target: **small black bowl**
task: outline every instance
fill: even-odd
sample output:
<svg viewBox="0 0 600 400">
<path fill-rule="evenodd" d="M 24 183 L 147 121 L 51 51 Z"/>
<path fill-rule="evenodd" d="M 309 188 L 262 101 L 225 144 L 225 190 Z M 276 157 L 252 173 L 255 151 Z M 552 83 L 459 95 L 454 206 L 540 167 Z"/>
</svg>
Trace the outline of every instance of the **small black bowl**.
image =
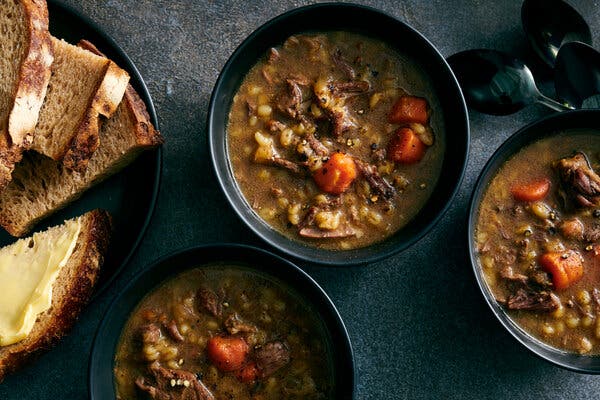
<svg viewBox="0 0 600 400">
<path fill-rule="evenodd" d="M 508 138 L 492 156 L 483 169 L 474 188 L 470 204 L 468 222 L 468 241 L 470 258 L 474 273 L 480 289 L 489 307 L 500 322 L 512 336 L 528 349 L 541 358 L 561 367 L 581 373 L 600 374 L 600 356 L 586 356 L 560 350 L 546 344 L 530 335 L 516 324 L 494 298 L 483 276 L 477 253 L 475 239 L 475 233 L 479 211 L 479 206 L 489 184 L 503 164 L 525 146 L 560 132 L 578 129 L 589 129 L 600 133 L 600 110 L 577 110 L 555 114 L 535 122 L 523 128 Z"/>
<path fill-rule="evenodd" d="M 115 351 L 123 328 L 131 313 L 142 299 L 157 286 L 180 273 L 190 269 L 217 264 L 230 263 L 243 266 L 277 280 L 290 287 L 310 305 L 319 315 L 324 324 L 334 371 L 335 399 L 354 399 L 355 382 L 354 358 L 349 336 L 342 320 L 334 305 L 322 288 L 309 276 L 296 266 L 288 261 L 264 250 L 248 246 L 231 244 L 216 244 L 191 248 L 173 253 L 158 260 L 135 277 L 109 307 L 98 329 L 93 345 L 89 366 L 89 393 L 92 400 L 115 399 L 115 388 L 113 371 Z"/>
<path fill-rule="evenodd" d="M 207 124 L 209 146 L 213 165 L 220 185 L 232 207 L 247 226 L 266 242 L 291 256 L 318 263 L 333 265 L 361 264 L 378 260 L 405 249 L 418 240 L 434 226 L 447 209 L 462 180 L 468 154 L 469 136 L 468 114 L 462 93 L 454 75 L 444 58 L 429 41 L 413 28 L 391 16 L 375 9 L 359 5 L 338 3 L 322 3 L 294 9 L 269 21 L 252 33 L 237 49 L 226 63 L 216 83 L 209 105 Z M 226 132 L 232 100 L 247 73 L 267 51 L 271 47 L 280 45 L 291 35 L 311 31 L 350 31 L 384 41 L 400 53 L 407 55 L 420 65 L 432 79 L 434 90 L 443 110 L 446 139 L 446 146 L 442 168 L 443 174 L 426 204 L 411 222 L 388 239 L 370 246 L 353 250 L 335 251 L 316 248 L 291 239 L 274 230 L 253 211 L 238 188 L 228 158 Z"/>
</svg>

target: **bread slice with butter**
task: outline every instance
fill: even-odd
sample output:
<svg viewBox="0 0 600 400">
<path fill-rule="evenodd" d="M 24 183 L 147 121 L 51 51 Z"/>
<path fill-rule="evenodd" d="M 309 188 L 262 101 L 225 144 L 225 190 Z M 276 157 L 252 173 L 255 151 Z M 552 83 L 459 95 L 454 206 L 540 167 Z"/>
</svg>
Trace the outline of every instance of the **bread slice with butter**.
<svg viewBox="0 0 600 400">
<path fill-rule="evenodd" d="M 67 221 L 63 224 L 20 240 L 0 250 L 0 300 L 0 383 L 6 374 L 13 371 L 42 351 L 46 350 L 65 334 L 75 321 L 84 305 L 88 302 L 109 245 L 111 226 L 110 216 L 106 211 L 94 210 L 79 217 Z"/>
</svg>

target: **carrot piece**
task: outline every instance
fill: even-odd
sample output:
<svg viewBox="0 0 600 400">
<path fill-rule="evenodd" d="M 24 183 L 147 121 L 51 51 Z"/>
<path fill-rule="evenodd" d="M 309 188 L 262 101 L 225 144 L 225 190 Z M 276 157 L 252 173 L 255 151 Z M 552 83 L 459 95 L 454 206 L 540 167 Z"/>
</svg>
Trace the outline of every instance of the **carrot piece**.
<svg viewBox="0 0 600 400">
<path fill-rule="evenodd" d="M 338 152 L 331 155 L 328 161 L 323 164 L 323 166 L 314 172 L 313 177 L 318 187 L 325 192 L 337 195 L 342 193 L 348 189 L 357 176 L 357 171 L 355 163 L 352 157 L 343 153 Z"/>
<path fill-rule="evenodd" d="M 207 353 L 210 360 L 220 371 L 234 371 L 240 369 L 244 364 L 250 348 L 243 338 L 235 337 L 215 336 L 210 339 L 207 344 Z"/>
<path fill-rule="evenodd" d="M 571 250 L 563 252 L 551 252 L 543 254 L 539 260 L 543 270 L 549 273 L 551 276 L 555 289 L 560 290 L 564 289 L 576 282 L 583 276 L 583 260 L 581 256 L 578 252 Z"/>
<path fill-rule="evenodd" d="M 411 128 L 400 128 L 395 133 L 388 145 L 387 150 L 387 157 L 392 161 L 405 164 L 411 164 L 419 162 L 423 157 L 427 147 L 419 138 Z"/>
<path fill-rule="evenodd" d="M 426 100 L 423 98 L 412 96 L 401 96 L 392 107 L 391 111 L 388 117 L 388 121 L 391 123 L 415 123 L 426 124 L 428 120 L 428 114 L 427 109 L 428 105 Z"/>
<path fill-rule="evenodd" d="M 259 372 L 258 368 L 255 362 L 251 362 L 247 364 L 236 373 L 237 378 L 242 382 L 249 383 L 254 382 L 258 378 Z"/>
<path fill-rule="evenodd" d="M 546 197 L 549 191 L 551 184 L 550 180 L 547 177 L 542 179 L 536 180 L 524 183 L 518 183 L 514 184 L 511 188 L 511 193 L 516 200 L 529 202 L 541 200 Z"/>
</svg>

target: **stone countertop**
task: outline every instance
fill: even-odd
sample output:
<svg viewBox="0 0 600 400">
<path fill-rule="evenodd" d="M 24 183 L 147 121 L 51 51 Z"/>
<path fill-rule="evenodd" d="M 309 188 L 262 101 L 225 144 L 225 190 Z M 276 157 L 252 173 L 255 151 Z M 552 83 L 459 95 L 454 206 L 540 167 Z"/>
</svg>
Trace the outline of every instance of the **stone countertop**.
<svg viewBox="0 0 600 400">
<path fill-rule="evenodd" d="M 600 379 L 571 372 L 552 366 L 529 353 L 500 326 L 480 295 L 466 253 L 466 209 L 475 180 L 488 157 L 515 130 L 551 112 L 537 105 L 510 116 L 496 117 L 470 112 L 471 146 L 466 174 L 459 192 L 445 216 L 427 236 L 401 254 L 364 267 L 331 268 L 300 264 L 331 296 L 347 326 L 353 343 L 357 370 L 357 399 L 492 399 L 509 398 L 532 399 L 590 399 L 600 394 Z M 219 72 L 233 50 L 254 29 L 276 15 L 307 2 L 303 0 L 250 1 L 116 0 L 70 0 L 66 1 L 102 26 L 136 63 L 151 92 L 166 142 L 161 190 L 153 219 L 137 254 L 111 286 L 86 309 L 71 334 L 33 364 L 0 383 L 0 399 L 82 399 L 87 397 L 87 365 L 94 333 L 111 300 L 136 272 L 158 257 L 179 248 L 204 243 L 230 241 L 267 247 L 240 222 L 219 190 L 210 165 L 205 132 L 205 121 L 210 94 Z M 470 48 L 496 48 L 522 57 L 531 67 L 544 92 L 552 95 L 551 74 L 534 56 L 526 42 L 520 23 L 520 1 L 445 0 L 359 1 L 383 10 L 417 28 L 446 56 Z M 600 2 L 596 0 L 568 0 L 591 24 L 596 47 L 600 42 Z"/>
</svg>

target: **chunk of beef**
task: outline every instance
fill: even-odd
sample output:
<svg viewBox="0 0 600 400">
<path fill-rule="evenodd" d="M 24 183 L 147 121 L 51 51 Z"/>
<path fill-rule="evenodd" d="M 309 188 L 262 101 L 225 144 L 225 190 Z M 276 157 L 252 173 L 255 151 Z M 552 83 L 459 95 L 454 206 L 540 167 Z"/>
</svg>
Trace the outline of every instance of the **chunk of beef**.
<svg viewBox="0 0 600 400">
<path fill-rule="evenodd" d="M 600 205 L 600 178 L 592 168 L 586 156 L 583 153 L 579 152 L 574 155 L 575 156 L 564 158 L 558 161 L 557 166 L 562 181 L 568 192 L 574 200 L 577 205 L 583 207 L 592 207 Z"/>
<path fill-rule="evenodd" d="M 178 342 L 183 342 L 184 338 L 179 331 L 179 330 L 175 321 L 171 320 L 165 327 L 166 327 L 167 331 L 172 339 Z"/>
<path fill-rule="evenodd" d="M 224 322 L 225 327 L 230 334 L 234 335 L 241 332 L 246 333 L 256 332 L 257 328 L 253 325 L 242 320 L 237 313 L 231 313 Z"/>
<path fill-rule="evenodd" d="M 377 171 L 377 167 L 373 165 L 355 159 L 355 163 L 361 173 L 365 178 L 369 184 L 372 190 L 381 196 L 386 200 L 390 200 L 396 195 L 396 191 L 394 187 L 390 184 L 382 177 L 381 177 Z"/>
<path fill-rule="evenodd" d="M 141 376 L 136 379 L 135 383 L 139 390 L 147 394 L 150 399 L 161 400 L 214 400 L 213 394 L 195 374 L 184 370 L 174 370 L 163 368 L 156 362 L 150 365 L 149 370 L 151 377 L 147 379 Z"/>
<path fill-rule="evenodd" d="M 254 116 L 255 116 L 257 111 L 257 107 L 258 107 L 255 100 L 247 100 L 246 103 L 248 114 L 249 117 Z"/>
<path fill-rule="evenodd" d="M 343 58 L 341 50 L 338 47 L 332 54 L 332 59 L 336 67 L 349 79 L 354 80 L 356 77 L 356 73 L 354 69 L 348 61 Z"/>
<path fill-rule="evenodd" d="M 198 290 L 197 296 L 199 303 L 200 307 L 208 312 L 215 317 L 220 317 L 222 313 L 222 306 L 221 301 L 215 292 L 207 288 L 202 288 Z"/>
<path fill-rule="evenodd" d="M 306 135 L 306 140 L 310 147 L 314 152 L 317 156 L 324 157 L 329 155 L 329 149 L 320 141 L 312 134 L 310 134 L 310 133 Z"/>
<path fill-rule="evenodd" d="M 339 137 L 346 132 L 350 131 L 358 127 L 357 125 L 351 117 L 349 117 L 349 111 L 344 107 L 337 107 L 329 110 L 330 121 L 332 125 L 332 133 L 335 138 Z"/>
<path fill-rule="evenodd" d="M 261 377 L 267 377 L 275 373 L 276 371 L 285 366 L 290 362 L 290 351 L 288 346 L 286 343 L 279 341 L 272 341 L 255 350 L 254 357 L 257 366 L 260 372 Z"/>
<path fill-rule="evenodd" d="M 274 49 L 273 47 L 269 49 L 267 58 L 267 62 L 268 64 L 272 64 L 280 59 L 280 55 L 279 51 L 275 48 Z"/>
<path fill-rule="evenodd" d="M 286 129 L 286 125 L 279 121 L 275 120 L 269 120 L 266 124 L 267 129 L 271 132 L 280 132 Z"/>
<path fill-rule="evenodd" d="M 314 223 L 315 217 L 319 210 L 319 208 L 315 206 L 310 206 L 303 218 L 302 219 L 299 223 L 298 226 L 299 229 L 302 229 L 311 225 Z"/>
<path fill-rule="evenodd" d="M 499 273 L 502 278 L 509 281 L 518 283 L 522 284 L 526 284 L 528 281 L 528 277 L 525 275 L 519 273 L 515 273 L 512 267 L 513 266 L 506 266 L 501 269 Z"/>
<path fill-rule="evenodd" d="M 517 310 L 544 311 L 552 311 L 560 307 L 560 299 L 552 292 L 544 291 L 538 292 L 534 291 L 529 288 L 519 288 L 515 293 L 509 296 L 506 305 L 508 309 Z"/>
<path fill-rule="evenodd" d="M 596 288 L 595 287 L 592 291 L 592 298 L 594 303 L 597 308 L 596 312 L 599 313 L 600 313 L 600 290 Z"/>
<path fill-rule="evenodd" d="M 502 246 L 494 253 L 493 258 L 496 264 L 507 266 L 511 266 L 515 264 L 517 258 L 516 251 L 512 248 Z"/>
<path fill-rule="evenodd" d="M 600 225 L 596 224 L 593 225 L 593 226 L 587 229 L 583 235 L 585 241 L 592 243 L 597 242 L 600 238 Z"/>
<path fill-rule="evenodd" d="M 310 238 L 342 238 L 356 236 L 357 232 L 352 226 L 345 225 L 333 230 L 327 230 L 321 229 L 314 227 L 304 227 L 299 230 L 299 235 L 303 237 Z"/>
<path fill-rule="evenodd" d="M 295 80 L 291 79 L 286 79 L 286 90 L 282 92 L 277 102 L 279 110 L 290 117 L 296 119 L 300 116 L 302 101 L 302 91 L 299 85 Z"/>
<path fill-rule="evenodd" d="M 341 136 L 344 133 L 358 128 L 357 124 L 352 117 L 349 110 L 345 105 L 345 99 L 341 96 L 336 96 L 333 92 L 331 83 L 324 80 L 318 80 L 313 87 L 314 93 L 321 108 L 327 116 L 331 124 L 332 135 L 337 138 Z"/>
<path fill-rule="evenodd" d="M 294 173 L 299 174 L 304 172 L 304 170 L 301 164 L 279 157 L 272 157 L 270 161 L 273 165 L 281 167 L 290 171 Z"/>
<path fill-rule="evenodd" d="M 148 344 L 156 344 L 160 340 L 161 336 L 161 331 L 159 327 L 155 324 L 148 324 L 141 327 L 140 332 L 143 343 Z"/>
<path fill-rule="evenodd" d="M 362 93 L 367 92 L 370 88 L 369 82 L 363 81 L 349 81 L 347 82 L 334 82 L 330 84 L 331 89 L 334 94 L 343 94 Z"/>
</svg>

